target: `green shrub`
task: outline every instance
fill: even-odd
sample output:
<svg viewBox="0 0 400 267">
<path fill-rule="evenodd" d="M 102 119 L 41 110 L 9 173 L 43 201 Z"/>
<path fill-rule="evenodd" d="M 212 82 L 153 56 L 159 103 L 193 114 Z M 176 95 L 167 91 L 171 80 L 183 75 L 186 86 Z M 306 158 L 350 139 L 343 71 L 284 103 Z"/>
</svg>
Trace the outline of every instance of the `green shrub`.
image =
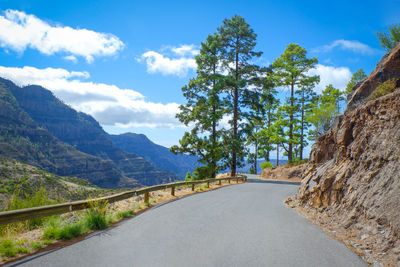
<svg viewBox="0 0 400 267">
<path fill-rule="evenodd" d="M 397 80 L 399 79 L 392 78 L 394 79 L 389 79 L 384 82 L 379 84 L 369 97 L 370 100 L 373 100 L 385 95 L 391 93 L 396 89 L 397 85 Z"/>
<path fill-rule="evenodd" d="M 12 240 L 8 239 L 3 239 L 0 243 L 0 256 L 11 257 L 15 256 L 17 253 L 17 247 L 16 249 L 15 244 Z"/>
<path fill-rule="evenodd" d="M 200 166 L 202 167 L 197 167 L 194 171 L 192 176 L 192 180 L 201 180 L 209 178 L 212 176 L 212 169 L 210 167 L 206 166 Z"/>
<path fill-rule="evenodd" d="M 78 223 L 69 224 L 65 225 L 59 229 L 56 233 L 56 239 L 68 240 L 74 238 L 74 237 L 78 237 L 87 232 L 87 230 L 82 222 L 78 222 Z"/>
<path fill-rule="evenodd" d="M 288 164 L 290 166 L 297 166 L 308 162 L 308 159 L 305 159 L 301 160 L 297 159 L 293 162 Z"/>
<path fill-rule="evenodd" d="M 54 204 L 58 203 L 56 201 L 49 199 L 49 198 L 44 187 L 40 187 L 40 188 L 34 195 L 30 195 L 26 194 L 24 199 L 20 197 L 18 191 L 11 196 L 8 203 L 7 210 L 14 210 L 28 208 L 41 206 Z M 29 230 L 42 225 L 46 220 L 46 218 L 35 218 L 28 221 L 24 223 L 26 228 Z"/>
<path fill-rule="evenodd" d="M 119 212 L 118 212 L 116 216 L 118 216 L 116 217 L 120 219 L 122 218 L 126 218 L 130 217 L 134 215 L 134 211 L 132 210 L 127 210 L 129 211 Z"/>
<path fill-rule="evenodd" d="M 190 172 L 187 172 L 185 179 L 185 181 L 192 181 L 192 178 Z"/>
<path fill-rule="evenodd" d="M 43 242 L 44 245 L 48 245 L 52 243 L 53 241 L 50 239 L 45 239 Z"/>
<path fill-rule="evenodd" d="M 25 254 L 29 252 L 29 249 L 23 246 L 20 246 L 16 247 L 16 250 L 18 254 Z"/>
<path fill-rule="evenodd" d="M 60 217 L 51 217 L 45 224 L 45 228 L 43 234 L 43 236 L 47 239 L 57 239 L 57 235 L 61 226 L 61 222 L 59 218 Z"/>
<path fill-rule="evenodd" d="M 37 242 L 33 241 L 30 243 L 30 246 L 35 250 L 37 250 L 43 247 L 45 245 L 41 242 Z"/>
<path fill-rule="evenodd" d="M 108 201 L 93 201 L 89 203 L 89 207 L 86 211 L 85 221 L 87 226 L 90 230 L 95 230 L 104 229 L 108 227 L 108 225 L 106 215 Z"/>
<path fill-rule="evenodd" d="M 260 169 L 270 168 L 274 166 L 271 162 L 265 162 L 261 163 L 260 167 L 262 168 Z"/>
</svg>

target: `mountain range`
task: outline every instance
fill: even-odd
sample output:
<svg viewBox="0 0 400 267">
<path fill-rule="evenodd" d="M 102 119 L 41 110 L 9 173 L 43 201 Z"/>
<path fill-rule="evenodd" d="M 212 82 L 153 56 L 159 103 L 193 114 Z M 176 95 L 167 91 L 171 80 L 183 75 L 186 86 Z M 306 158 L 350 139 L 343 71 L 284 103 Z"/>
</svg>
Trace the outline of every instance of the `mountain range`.
<svg viewBox="0 0 400 267">
<path fill-rule="evenodd" d="M 197 167 L 202 166 L 198 161 L 198 157 L 182 154 L 175 155 L 170 152 L 168 148 L 162 146 L 154 143 L 150 140 L 143 134 L 125 133 L 126 134 L 114 135 L 110 135 L 111 140 L 113 141 L 115 145 L 124 150 L 133 153 L 140 155 L 150 162 L 155 166 L 163 170 L 167 170 L 178 175 L 179 178 L 184 178 L 188 171 L 192 172 Z"/>
<path fill-rule="evenodd" d="M 126 142 L 133 142 L 132 133 L 122 135 L 122 140 L 126 140 L 126 136 L 130 137 L 125 143 L 119 141 L 118 136 L 109 136 L 92 116 L 78 112 L 62 102 L 48 90 L 40 86 L 34 85 L 20 87 L 8 80 L 0 78 L 0 158 L 10 158 L 25 162 L 61 176 L 74 176 L 87 179 L 97 186 L 113 188 L 120 187 L 136 187 L 142 185 L 150 185 L 170 182 L 182 178 L 183 168 L 192 172 L 198 159 L 184 155 L 176 156 L 169 152 L 167 148 L 156 145 L 146 138 L 147 142 L 135 142 L 137 148 Z M 170 167 L 167 162 L 174 163 L 185 162 L 186 157 L 192 163 L 179 167 Z M 134 152 L 147 152 L 142 155 Z M 178 159 L 174 161 L 174 157 Z"/>
</svg>

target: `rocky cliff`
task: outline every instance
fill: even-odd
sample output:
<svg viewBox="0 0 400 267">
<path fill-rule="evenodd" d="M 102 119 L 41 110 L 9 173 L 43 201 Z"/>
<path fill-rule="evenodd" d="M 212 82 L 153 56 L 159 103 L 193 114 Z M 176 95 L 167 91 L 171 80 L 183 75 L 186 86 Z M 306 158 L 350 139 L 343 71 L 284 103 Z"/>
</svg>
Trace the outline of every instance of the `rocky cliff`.
<svg viewBox="0 0 400 267">
<path fill-rule="evenodd" d="M 10 84 L 9 86 L 10 90 L 16 99 L 20 107 L 41 127 L 45 129 L 60 140 L 70 145 L 83 152 L 102 159 L 107 162 L 113 168 L 120 170 L 125 176 L 139 182 L 144 185 L 151 185 L 170 182 L 176 180 L 177 176 L 170 172 L 155 168 L 151 163 L 136 154 L 124 151 L 114 145 L 108 135 L 94 118 L 84 113 L 78 112 L 68 106 L 58 99 L 48 90 L 40 86 L 33 85 L 24 87 L 20 87 Z"/>
<path fill-rule="evenodd" d="M 286 200 L 290 206 L 300 208 L 307 213 L 314 213 L 325 224 L 334 224 L 338 225 L 337 231 L 343 230 L 348 232 L 365 254 L 371 253 L 380 260 L 390 265 L 400 261 L 400 110 L 400 95 L 399 80 L 390 93 L 376 98 L 371 96 L 378 86 L 389 79 L 399 79 L 400 75 L 400 43 L 378 63 L 376 68 L 362 84 L 355 88 L 349 98 L 348 108 L 342 116 L 338 117 L 332 128 L 326 135 L 319 137 L 311 152 L 309 163 L 302 177 L 301 185 L 295 196 Z"/>
</svg>

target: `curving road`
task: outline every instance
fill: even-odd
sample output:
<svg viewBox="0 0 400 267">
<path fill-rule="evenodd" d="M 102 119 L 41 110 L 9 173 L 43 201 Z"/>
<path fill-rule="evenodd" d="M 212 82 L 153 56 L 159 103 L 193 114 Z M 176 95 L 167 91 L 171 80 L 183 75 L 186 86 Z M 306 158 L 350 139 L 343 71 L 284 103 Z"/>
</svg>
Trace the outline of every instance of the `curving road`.
<svg viewBox="0 0 400 267">
<path fill-rule="evenodd" d="M 70 246 L 26 259 L 15 264 L 21 266 L 157 266 L 308 266 L 369 266 L 342 244 L 326 236 L 319 227 L 312 225 L 294 211 L 283 204 L 283 200 L 296 191 L 298 185 L 281 182 L 269 182 L 250 178 L 248 183 L 224 187 L 216 190 L 189 196 L 182 199 L 158 206 L 131 219 L 125 221 L 118 226 L 108 230 L 95 233 L 82 241 Z"/>
</svg>

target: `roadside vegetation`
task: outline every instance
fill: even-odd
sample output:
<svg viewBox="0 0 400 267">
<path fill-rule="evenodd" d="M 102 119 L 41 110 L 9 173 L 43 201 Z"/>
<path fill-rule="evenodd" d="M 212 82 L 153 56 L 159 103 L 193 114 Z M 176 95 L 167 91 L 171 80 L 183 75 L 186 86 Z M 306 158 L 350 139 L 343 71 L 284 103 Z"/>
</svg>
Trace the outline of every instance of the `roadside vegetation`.
<svg viewBox="0 0 400 267">
<path fill-rule="evenodd" d="M 121 220 L 132 217 L 148 208 L 160 203 L 185 195 L 210 190 L 220 186 L 216 184 L 204 185 L 198 185 L 193 193 L 190 186 L 175 187 L 175 196 L 171 196 L 170 191 L 166 189 L 150 193 L 151 197 L 148 202 L 144 202 L 142 196 L 135 197 L 110 204 L 105 201 L 91 201 L 88 209 L 69 213 L 3 225 L 0 225 L 0 264 L 10 259 L 28 254 L 33 253 L 51 244 L 57 245 L 60 242 L 80 237 L 94 231 L 104 229 Z M 46 205 L 57 203 L 49 197 L 46 191 L 43 187 L 33 195 L 27 195 L 23 197 L 14 196 L 8 207 L 9 210 L 16 208 L 22 208 Z M 229 184 L 223 183 L 222 186 Z"/>
</svg>

